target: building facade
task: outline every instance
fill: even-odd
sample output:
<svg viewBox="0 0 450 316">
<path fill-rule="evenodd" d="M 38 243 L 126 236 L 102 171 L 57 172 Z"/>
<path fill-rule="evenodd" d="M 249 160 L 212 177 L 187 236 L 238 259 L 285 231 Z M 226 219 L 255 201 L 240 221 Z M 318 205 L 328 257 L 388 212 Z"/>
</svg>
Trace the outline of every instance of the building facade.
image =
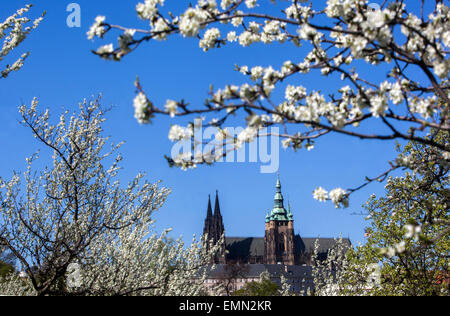
<svg viewBox="0 0 450 316">
<path fill-rule="evenodd" d="M 225 240 L 222 251 L 213 261 L 219 264 L 231 263 L 254 264 L 265 264 L 269 265 L 280 264 L 288 266 L 301 265 L 309 265 L 315 242 L 319 242 L 319 257 L 325 257 L 328 252 L 335 244 L 335 238 L 304 238 L 294 232 L 294 219 L 289 202 L 287 209 L 285 205 L 279 176 L 276 183 L 276 189 L 274 199 L 274 204 L 272 208 L 265 217 L 265 232 L 264 237 L 232 237 L 226 236 L 224 225 L 219 202 L 218 192 L 216 192 L 214 211 L 212 211 L 211 198 L 208 199 L 207 215 L 205 221 L 203 234 L 207 236 L 208 240 L 215 244 L 224 236 Z M 351 244 L 349 239 L 343 239 L 347 244 Z"/>
<path fill-rule="evenodd" d="M 210 244 L 216 244 L 223 236 L 225 241 L 219 254 L 210 260 L 215 264 L 215 268 L 209 272 L 205 284 L 206 288 L 213 287 L 219 284 L 225 289 L 223 295 L 229 295 L 234 291 L 241 289 L 246 283 L 259 280 L 261 272 L 269 272 L 272 281 L 280 285 L 282 275 L 290 285 L 292 291 L 301 293 L 314 288 L 311 263 L 315 243 L 318 242 L 318 253 L 319 259 L 325 259 L 329 250 L 335 246 L 336 242 L 335 238 L 304 238 L 294 232 L 294 219 L 289 202 L 286 209 L 282 192 L 281 182 L 278 175 L 275 189 L 274 204 L 265 217 L 265 230 L 264 237 L 230 237 L 226 235 L 217 190 L 213 212 L 210 196 L 209 198 L 203 232 Z M 345 243 L 350 246 L 350 239 L 344 239 Z"/>
</svg>

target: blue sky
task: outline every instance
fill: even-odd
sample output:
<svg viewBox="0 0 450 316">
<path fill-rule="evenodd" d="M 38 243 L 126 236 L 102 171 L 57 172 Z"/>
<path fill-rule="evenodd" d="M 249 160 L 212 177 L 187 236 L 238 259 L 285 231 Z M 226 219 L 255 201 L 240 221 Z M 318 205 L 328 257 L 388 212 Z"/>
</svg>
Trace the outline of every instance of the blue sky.
<svg viewBox="0 0 450 316">
<path fill-rule="evenodd" d="M 81 28 L 68 28 L 66 6 L 73 1 L 38 0 L 30 14 L 37 17 L 46 9 L 47 14 L 41 25 L 16 51 L 17 56 L 26 51 L 32 52 L 23 69 L 0 82 L 0 147 L 3 153 L 0 157 L 0 176 L 7 179 L 13 172 L 25 170 L 25 158 L 36 150 L 37 144 L 27 129 L 19 125 L 17 106 L 23 103 L 29 104 L 34 97 L 39 98 L 42 110 L 48 107 L 56 118 L 64 108 L 75 111 L 80 100 L 103 93 L 103 105 L 115 107 L 108 115 L 105 131 L 115 142 L 126 141 L 122 151 L 125 158 L 121 178 L 125 183 L 140 171 L 145 171 L 150 181 L 162 180 L 162 184 L 173 189 L 166 203 L 156 216 L 158 229 L 173 227 L 172 237 L 183 235 L 188 241 L 193 234 L 201 235 L 206 211 L 208 195 L 219 191 L 226 232 L 228 236 L 263 236 L 265 214 L 272 207 L 275 190 L 276 174 L 261 174 L 259 163 L 224 163 L 187 172 L 170 168 L 163 156 L 169 153 L 172 145 L 167 138 L 171 120 L 160 116 L 150 125 L 141 126 L 134 120 L 132 103 L 135 93 L 133 82 L 138 74 L 153 103 L 164 104 L 166 99 L 184 100 L 201 105 L 211 84 L 218 88 L 228 83 L 242 84 L 246 78 L 233 70 L 235 64 L 253 66 L 258 65 L 280 67 L 285 60 L 299 61 L 308 51 L 287 45 L 255 46 L 244 48 L 234 45 L 205 53 L 198 46 L 198 41 L 175 36 L 164 42 L 144 43 L 142 47 L 119 63 L 102 60 L 92 54 L 91 50 L 115 40 L 111 35 L 105 41 L 87 41 L 86 34 L 96 15 L 105 15 L 108 21 L 127 26 L 145 26 L 134 13 L 137 1 L 76 0 L 81 7 L 82 21 Z M 394 158 L 394 142 L 366 141 L 332 134 L 318 141 L 314 150 L 297 152 L 280 150 L 280 174 L 285 198 L 289 198 L 294 216 L 296 232 L 305 237 L 332 237 L 341 234 L 356 243 L 364 241 L 365 217 L 352 215 L 361 211 L 361 206 L 372 193 L 383 194 L 384 184 L 373 184 L 353 195 L 349 209 L 336 210 L 331 203 L 320 203 L 312 199 L 312 192 L 318 185 L 330 189 L 337 187 L 357 187 L 365 177 L 378 175 L 388 167 L 387 160 Z M 302 77 L 300 83 L 310 89 L 333 90 L 339 82 L 325 81 L 318 73 Z M 3 0 L 0 10 L 0 19 L 4 19 L 29 1 Z M 167 0 L 166 4 L 177 14 L 187 5 L 188 1 Z M 382 71 L 377 76 L 385 75 Z"/>
</svg>

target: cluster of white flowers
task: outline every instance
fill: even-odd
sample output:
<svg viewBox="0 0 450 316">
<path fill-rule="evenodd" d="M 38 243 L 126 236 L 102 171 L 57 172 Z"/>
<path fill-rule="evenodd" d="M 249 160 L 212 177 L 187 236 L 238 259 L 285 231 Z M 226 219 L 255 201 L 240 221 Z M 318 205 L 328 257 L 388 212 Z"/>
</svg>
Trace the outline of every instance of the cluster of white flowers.
<svg viewBox="0 0 450 316">
<path fill-rule="evenodd" d="M 404 253 L 406 249 L 406 242 L 404 241 L 400 241 L 400 242 L 391 247 L 385 248 L 380 249 L 380 253 L 388 258 L 392 258 L 397 255 Z"/>
<path fill-rule="evenodd" d="M 157 17 L 158 10 L 157 6 L 158 4 L 162 6 L 164 5 L 164 0 L 145 0 L 145 2 L 143 3 L 138 3 L 136 7 L 136 11 L 137 11 L 139 17 L 145 20 L 152 20 L 156 15 Z"/>
<path fill-rule="evenodd" d="M 305 24 L 302 25 L 297 31 L 300 37 L 301 38 L 305 40 L 312 39 L 314 39 L 319 34 L 316 29 L 305 23 Z"/>
<path fill-rule="evenodd" d="M 257 0 L 245 0 L 245 2 L 246 6 L 250 9 L 256 7 L 257 3 Z"/>
<path fill-rule="evenodd" d="M 207 51 L 210 49 L 215 47 L 216 43 L 217 42 L 221 35 L 219 29 L 215 28 L 211 28 L 206 31 L 203 37 L 199 42 L 199 46 L 205 51 Z"/>
<path fill-rule="evenodd" d="M 238 135 L 237 139 L 238 143 L 237 145 L 238 147 L 244 143 L 252 142 L 258 135 L 258 129 L 250 126 L 246 128 Z"/>
<path fill-rule="evenodd" d="M 342 206 L 344 207 L 348 207 L 348 200 L 346 191 L 340 188 L 336 188 L 329 192 L 329 196 L 331 200 L 335 205 L 336 208 L 338 208 Z"/>
<path fill-rule="evenodd" d="M 161 18 L 158 18 L 154 24 L 152 26 L 152 30 L 155 35 L 156 33 L 155 38 L 158 40 L 165 40 L 167 37 L 167 31 L 170 29 L 168 23 L 165 19 Z"/>
<path fill-rule="evenodd" d="M 376 95 L 370 98 L 370 106 L 371 104 L 370 110 L 374 117 L 378 117 L 383 116 L 387 109 L 388 109 L 388 105 L 387 98 L 385 94 L 381 94 L 383 95 Z"/>
<path fill-rule="evenodd" d="M 208 18 L 208 12 L 200 8 L 188 8 L 181 17 L 179 24 L 180 33 L 185 37 L 194 37 L 198 35 L 199 31 L 205 27 L 204 23 Z"/>
<path fill-rule="evenodd" d="M 105 54 L 110 54 L 114 52 L 114 48 L 112 43 L 110 44 L 109 44 L 99 47 L 96 52 L 100 55 Z"/>
<path fill-rule="evenodd" d="M 404 236 L 408 239 L 411 238 L 412 238 L 416 241 L 418 241 L 419 237 L 419 235 L 422 231 L 422 227 L 419 225 L 406 224 L 404 228 L 405 228 L 406 232 Z"/>
<path fill-rule="evenodd" d="M 284 10 L 287 18 L 294 19 L 298 19 L 302 17 L 309 17 L 311 13 L 311 8 L 308 6 L 303 6 L 298 3 L 295 4 L 295 3 L 288 7 Z"/>
<path fill-rule="evenodd" d="M 233 4 L 235 3 L 235 0 L 222 0 L 221 3 L 221 7 L 224 11 L 225 10 Z"/>
<path fill-rule="evenodd" d="M 348 198 L 348 193 L 344 190 L 341 188 L 336 188 L 329 192 L 323 188 L 319 187 L 314 190 L 313 194 L 313 198 L 321 202 L 325 202 L 329 199 L 333 202 L 336 208 L 344 207 L 344 208 L 348 207 L 349 203 Z"/>
<path fill-rule="evenodd" d="M 412 158 L 411 155 L 409 155 L 399 154 L 397 158 L 396 159 L 396 164 L 400 166 L 409 167 L 410 167 L 412 162 Z"/>
<path fill-rule="evenodd" d="M 90 40 L 97 36 L 98 37 L 103 37 L 106 31 L 105 27 L 103 25 L 104 21 L 105 23 L 106 17 L 104 16 L 97 16 L 93 25 L 92 25 L 87 33 L 87 36 Z"/>
<path fill-rule="evenodd" d="M 286 22 L 272 21 L 266 21 L 266 22 L 263 28 L 263 31 L 261 35 L 261 40 L 264 44 L 268 44 L 277 41 L 281 43 L 283 43 L 288 39 L 288 35 L 283 31 L 281 30 L 286 26 Z"/>
<path fill-rule="evenodd" d="M 367 287 L 368 289 L 372 289 L 375 287 L 380 285 L 381 279 L 381 269 L 380 265 L 376 263 L 372 263 L 372 264 L 367 265 L 366 272 L 367 270 L 368 274 L 366 281 Z"/>
<path fill-rule="evenodd" d="M 135 97 L 133 105 L 135 109 L 135 117 L 138 121 L 138 122 L 142 124 L 150 122 L 149 121 L 149 120 L 147 112 L 149 104 L 148 100 L 145 94 L 141 92 Z"/>
<path fill-rule="evenodd" d="M 275 70 L 270 66 L 267 68 L 265 68 L 264 73 L 262 80 L 262 84 L 263 90 L 266 96 L 269 97 L 274 89 L 275 89 L 275 85 L 282 77 L 282 73 L 276 70 Z"/>
<path fill-rule="evenodd" d="M 351 1 L 345 0 L 347 1 L 337 0 L 329 0 L 327 1 L 326 14 L 330 17 L 334 18 L 339 17 L 345 17 L 351 12 L 352 12 L 353 7 L 358 4 L 356 3 L 359 1 Z"/>
<path fill-rule="evenodd" d="M 396 104 L 396 105 L 401 103 L 404 99 L 403 91 L 402 90 L 401 85 L 397 82 L 393 84 L 391 89 L 389 93 L 390 93 L 390 97 L 393 103 Z"/>
<path fill-rule="evenodd" d="M 294 103 L 306 97 L 307 93 L 305 88 L 301 86 L 297 86 L 297 87 L 290 85 L 288 85 L 285 92 L 285 97 L 290 103 Z"/>
<path fill-rule="evenodd" d="M 314 190 L 313 195 L 314 199 L 320 201 L 320 202 L 324 202 L 328 200 L 328 193 L 324 188 L 320 187 L 319 187 Z"/>
<path fill-rule="evenodd" d="M 264 70 L 264 68 L 260 66 L 256 66 L 251 69 L 251 80 L 256 81 L 262 77 Z"/>
<path fill-rule="evenodd" d="M 244 20 L 243 17 L 240 16 L 244 14 L 245 13 L 239 10 L 238 10 L 234 12 L 234 16 L 236 16 L 231 19 L 231 23 L 234 27 L 238 27 L 241 26 Z"/>
<path fill-rule="evenodd" d="M 19 58 L 11 65 L 6 65 L 6 68 L 0 72 L 0 78 L 7 78 L 9 74 L 9 73 L 20 70 L 23 66 L 25 61 L 29 55 L 28 51 L 27 53 L 22 54 L 20 58 Z"/>
<path fill-rule="evenodd" d="M 343 295 L 340 291 L 342 285 L 346 282 L 345 278 L 347 275 L 347 268 L 349 264 L 346 254 L 348 250 L 348 246 L 342 237 L 335 239 L 335 246 L 329 249 L 325 260 L 320 260 L 320 244 L 318 238 L 314 244 L 313 253 L 311 257 L 312 261 L 312 274 L 314 287 L 313 291 L 315 296 L 336 296 Z M 305 289 L 303 294 L 312 294 Z"/>
<path fill-rule="evenodd" d="M 441 78 L 444 79 L 448 77 L 448 74 L 450 70 L 450 60 L 448 59 L 446 60 L 438 61 L 434 64 L 433 68 L 436 75 Z"/>
<path fill-rule="evenodd" d="M 171 117 L 173 117 L 177 114 L 178 104 L 176 101 L 171 100 L 167 100 L 167 101 L 165 105 L 165 110 L 169 113 Z"/>
<path fill-rule="evenodd" d="M 0 22 L 0 39 L 3 39 L 3 45 L 0 46 L 0 61 L 1 61 L 25 40 L 30 33 L 39 26 L 43 19 L 43 15 L 33 21 L 31 26 L 26 26 L 31 20 L 23 15 L 31 10 L 32 5 L 27 5 L 19 10 L 11 16 L 7 17 L 5 21 Z M 25 61 L 29 55 L 28 52 L 20 55 L 18 59 L 11 64 L 6 65 L 4 70 L 0 68 L 0 78 L 7 78 L 11 72 L 20 70 L 23 66 Z"/>
<path fill-rule="evenodd" d="M 408 98 L 409 107 L 411 111 L 411 112 L 419 114 L 425 118 L 429 118 L 433 113 L 433 107 L 437 102 L 437 98 L 434 94 L 433 96 L 426 98 L 411 98 L 413 97 Z"/>
<path fill-rule="evenodd" d="M 173 142 L 191 138 L 193 135 L 193 130 L 190 126 L 185 128 L 181 126 L 177 125 L 172 125 L 170 129 L 168 138 Z"/>
<path fill-rule="evenodd" d="M 238 38 L 235 31 L 230 31 L 227 35 L 227 41 L 232 42 L 238 41 L 237 40 Z"/>
<path fill-rule="evenodd" d="M 258 33 L 253 32 L 249 31 L 244 31 L 238 38 L 239 44 L 243 46 L 244 47 L 250 46 L 252 44 L 260 41 L 260 37 Z"/>
<path fill-rule="evenodd" d="M 252 86 L 246 83 L 242 85 L 239 90 L 239 94 L 240 98 L 246 102 L 251 102 L 257 99 L 258 91 L 258 87 L 256 86 Z"/>
</svg>

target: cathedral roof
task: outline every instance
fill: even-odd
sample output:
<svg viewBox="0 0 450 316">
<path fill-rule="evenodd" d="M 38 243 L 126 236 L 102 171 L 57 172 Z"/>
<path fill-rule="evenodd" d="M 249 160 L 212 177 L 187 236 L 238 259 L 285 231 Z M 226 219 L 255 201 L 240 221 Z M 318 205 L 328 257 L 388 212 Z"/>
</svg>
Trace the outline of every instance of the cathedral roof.
<svg viewBox="0 0 450 316">
<path fill-rule="evenodd" d="M 230 259 L 241 259 L 249 257 L 253 257 L 264 256 L 264 238 L 254 237 L 225 237 L 226 248 L 228 251 L 227 257 Z"/>
<path fill-rule="evenodd" d="M 227 258 L 232 259 L 245 259 L 251 257 L 264 256 L 264 237 L 225 237 L 226 248 L 228 251 Z M 336 240 L 333 238 L 304 238 L 297 235 L 295 237 L 295 253 L 312 253 L 314 249 L 314 245 L 317 239 L 319 243 L 318 254 L 325 254 L 336 245 Z M 344 244 L 351 246 L 350 238 L 343 238 Z"/>
</svg>

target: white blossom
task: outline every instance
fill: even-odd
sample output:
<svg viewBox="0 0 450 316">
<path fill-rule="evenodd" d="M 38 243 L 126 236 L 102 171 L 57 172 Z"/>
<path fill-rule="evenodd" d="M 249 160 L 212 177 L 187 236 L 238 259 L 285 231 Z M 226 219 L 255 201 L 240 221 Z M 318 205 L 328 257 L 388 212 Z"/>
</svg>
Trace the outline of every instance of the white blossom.
<svg viewBox="0 0 450 316">
<path fill-rule="evenodd" d="M 264 68 L 260 66 L 256 66 L 251 69 L 251 80 L 255 81 L 261 78 L 263 74 Z"/>
<path fill-rule="evenodd" d="M 250 9 L 255 7 L 257 4 L 257 0 L 245 0 L 245 2 L 246 6 Z"/>
<path fill-rule="evenodd" d="M 171 117 L 173 117 L 177 114 L 178 104 L 176 101 L 171 100 L 167 100 L 167 101 L 165 105 L 165 110 L 169 113 Z"/>
<path fill-rule="evenodd" d="M 233 19 L 232 17 L 231 24 L 235 27 L 239 27 L 243 22 L 243 18 L 241 17 L 234 17 Z M 242 15 L 243 13 L 243 12 L 239 10 L 235 12 L 235 15 Z"/>
<path fill-rule="evenodd" d="M 105 23 L 106 17 L 104 16 L 97 16 L 93 25 L 92 25 L 87 33 L 87 37 L 91 40 L 92 39 L 96 36 L 99 37 L 103 37 L 106 31 L 105 27 L 103 25 L 104 21 Z"/>
<path fill-rule="evenodd" d="M 376 95 L 370 99 L 371 106 L 370 110 L 374 117 L 378 117 L 383 116 L 388 107 L 388 104 L 385 95 Z"/>
<path fill-rule="evenodd" d="M 324 188 L 320 187 L 319 187 L 314 190 L 313 195 L 314 199 L 315 199 L 321 202 L 326 202 L 324 201 L 328 200 L 328 193 Z"/>
<path fill-rule="evenodd" d="M 329 197 L 333 203 L 334 203 L 336 208 L 338 208 L 342 205 L 341 204 L 345 207 L 348 207 L 348 202 L 346 194 L 347 194 L 346 191 L 341 188 L 337 188 L 329 192 Z"/>
<path fill-rule="evenodd" d="M 222 0 L 221 3 L 221 7 L 224 11 L 225 10 L 235 2 L 234 0 Z"/>
<path fill-rule="evenodd" d="M 169 140 L 173 141 L 173 142 L 185 139 L 191 136 L 189 129 L 181 127 L 182 126 L 176 125 L 172 125 L 169 132 L 169 137 L 168 135 Z"/>
<path fill-rule="evenodd" d="M 230 31 L 227 35 L 227 39 L 229 42 L 233 42 L 237 41 L 237 36 L 235 31 Z"/>
<path fill-rule="evenodd" d="M 145 94 L 141 92 L 134 98 L 135 117 L 138 121 L 138 122 L 142 124 L 144 123 L 148 123 L 149 121 L 146 113 L 148 109 L 148 100 Z"/>
<path fill-rule="evenodd" d="M 98 53 L 96 54 L 108 54 L 113 52 L 114 50 L 113 44 L 111 44 L 113 43 L 109 44 L 99 47 L 96 52 Z"/>
<path fill-rule="evenodd" d="M 237 138 L 239 144 L 245 143 L 246 142 L 250 142 L 254 140 L 257 136 L 258 135 L 258 131 L 256 128 L 250 127 L 248 127 L 245 129 L 240 133 L 239 134 Z"/>
<path fill-rule="evenodd" d="M 400 104 L 404 99 L 403 92 L 401 88 L 401 86 L 397 81 L 392 87 L 390 91 L 390 97 L 393 103 L 396 104 Z"/>
<path fill-rule="evenodd" d="M 285 97 L 289 102 L 293 103 L 297 101 L 306 97 L 306 90 L 304 87 L 300 86 L 294 87 L 296 86 L 288 85 L 285 92 Z"/>
<path fill-rule="evenodd" d="M 221 35 L 219 29 L 215 28 L 211 28 L 206 31 L 202 39 L 199 43 L 200 48 L 203 48 L 204 51 L 208 51 L 210 49 L 215 47 L 217 41 L 220 37 Z"/>
<path fill-rule="evenodd" d="M 157 6 L 158 4 L 162 6 L 164 5 L 164 0 L 145 0 L 145 2 L 143 3 L 138 3 L 136 7 L 136 11 L 137 11 L 139 17 L 145 20 L 151 20 L 156 16 L 158 11 Z"/>
<path fill-rule="evenodd" d="M 416 225 L 408 224 L 403 227 L 406 229 L 405 238 L 413 238 L 417 241 L 422 230 L 422 228 L 420 225 Z"/>
<path fill-rule="evenodd" d="M 448 75 L 450 68 L 450 61 L 448 60 L 443 60 L 445 61 L 437 62 L 435 63 L 434 67 L 434 71 L 437 76 L 443 79 L 448 77 Z"/>
<path fill-rule="evenodd" d="M 204 28 L 202 24 L 208 17 L 205 11 L 199 8 L 188 8 L 182 16 L 180 20 L 179 26 L 181 34 L 185 37 L 192 37 L 197 36 L 200 30 Z"/>
</svg>

